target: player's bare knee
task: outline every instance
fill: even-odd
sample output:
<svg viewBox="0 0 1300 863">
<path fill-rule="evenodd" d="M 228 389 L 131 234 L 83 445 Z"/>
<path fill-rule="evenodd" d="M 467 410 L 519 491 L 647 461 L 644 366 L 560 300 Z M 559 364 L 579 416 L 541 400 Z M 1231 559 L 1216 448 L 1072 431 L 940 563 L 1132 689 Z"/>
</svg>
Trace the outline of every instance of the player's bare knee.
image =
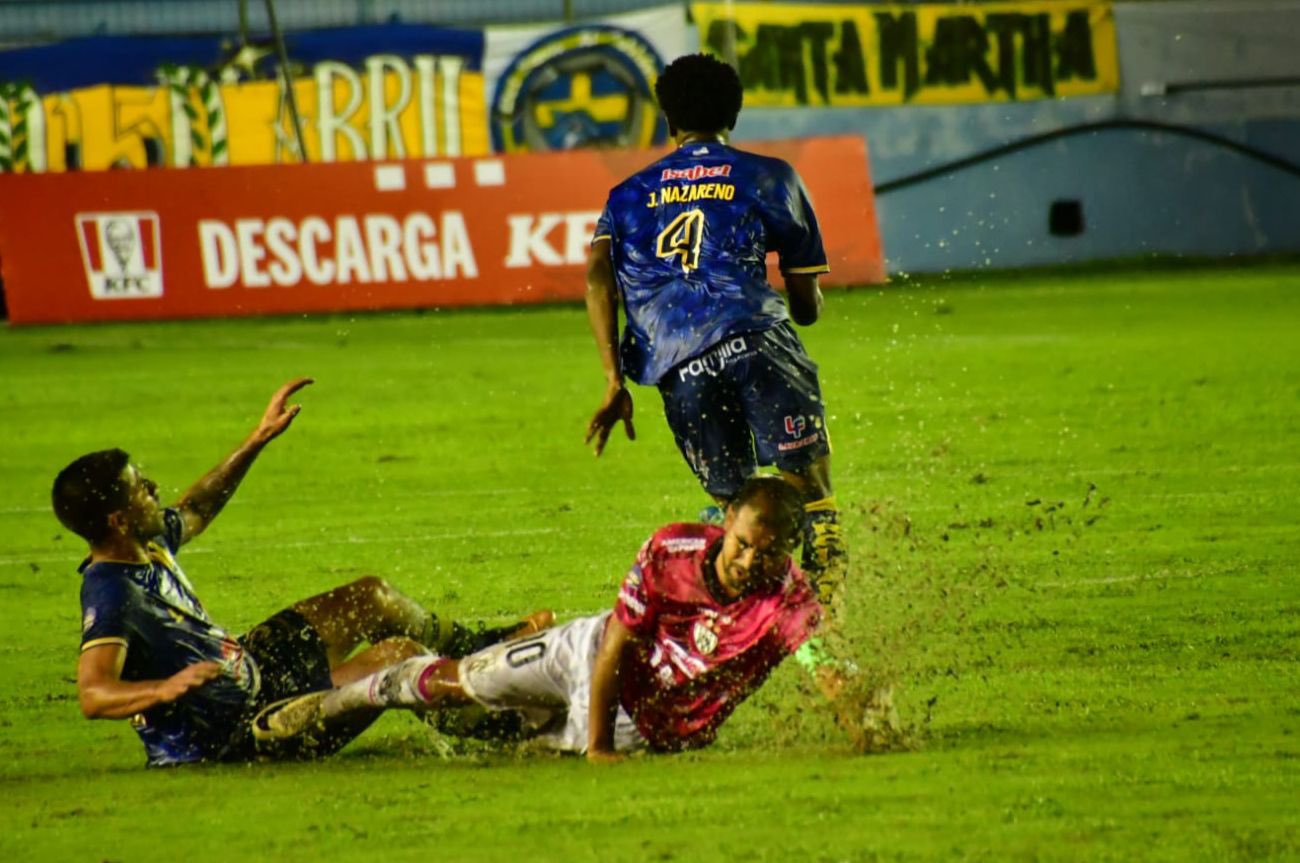
<svg viewBox="0 0 1300 863">
<path fill-rule="evenodd" d="M 382 613 L 393 605 L 397 595 L 396 590 L 384 579 L 376 575 L 366 575 L 347 585 L 351 603 L 356 611 L 377 612 Z"/>
<path fill-rule="evenodd" d="M 371 648 L 379 652 L 384 664 L 391 665 L 413 657 L 429 655 L 430 651 L 416 640 L 402 636 L 395 636 L 383 640 Z"/>
<path fill-rule="evenodd" d="M 805 501 L 816 501 L 828 497 L 832 494 L 828 467 L 820 460 L 809 467 L 795 471 L 787 470 L 782 471 L 784 478 L 798 488 Z"/>
</svg>

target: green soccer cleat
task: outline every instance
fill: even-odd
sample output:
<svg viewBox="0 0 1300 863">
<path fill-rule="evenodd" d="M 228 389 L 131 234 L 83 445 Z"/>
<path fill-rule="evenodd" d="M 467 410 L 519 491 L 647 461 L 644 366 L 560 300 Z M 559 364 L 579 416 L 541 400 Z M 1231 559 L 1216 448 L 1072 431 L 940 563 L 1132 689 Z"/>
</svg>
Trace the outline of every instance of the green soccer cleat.
<svg viewBox="0 0 1300 863">
<path fill-rule="evenodd" d="M 725 508 L 715 504 L 704 507 L 699 513 L 697 519 L 700 523 L 719 526 L 723 524 L 725 520 L 726 514 Z"/>
</svg>

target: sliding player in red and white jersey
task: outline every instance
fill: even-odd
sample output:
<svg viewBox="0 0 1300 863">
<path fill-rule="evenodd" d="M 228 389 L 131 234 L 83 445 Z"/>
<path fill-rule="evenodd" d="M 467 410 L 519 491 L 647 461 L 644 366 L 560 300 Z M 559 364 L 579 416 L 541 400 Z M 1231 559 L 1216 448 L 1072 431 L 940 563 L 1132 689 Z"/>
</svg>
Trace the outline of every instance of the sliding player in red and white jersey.
<svg viewBox="0 0 1300 863">
<path fill-rule="evenodd" d="M 531 735 L 558 750 L 587 753 L 589 760 L 615 760 L 621 752 L 642 749 L 669 752 L 708 746 L 732 711 L 761 685 L 773 669 L 810 637 L 822 614 L 810 584 L 791 557 L 802 533 L 803 501 L 797 489 L 778 477 L 754 477 L 736 491 L 723 526 L 675 524 L 658 530 L 643 546 L 624 581 L 614 610 L 558 626 L 532 637 L 493 646 L 458 661 L 440 657 L 415 657 L 329 693 L 317 693 L 271 706 L 255 721 L 255 734 L 265 740 L 289 740 L 392 707 L 435 711 L 477 704 L 494 711 L 517 710 L 528 717 Z"/>
</svg>

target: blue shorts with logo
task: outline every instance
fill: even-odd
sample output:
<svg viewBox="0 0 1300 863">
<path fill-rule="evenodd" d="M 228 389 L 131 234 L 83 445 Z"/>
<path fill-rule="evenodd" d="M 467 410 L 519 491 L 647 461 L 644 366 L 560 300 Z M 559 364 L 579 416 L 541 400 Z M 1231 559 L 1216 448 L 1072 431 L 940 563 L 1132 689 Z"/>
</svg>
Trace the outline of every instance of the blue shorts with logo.
<svg viewBox="0 0 1300 863">
<path fill-rule="evenodd" d="M 731 498 L 760 465 L 774 465 L 782 470 L 800 472 L 830 451 L 816 364 L 809 358 L 791 324 L 784 323 L 768 330 L 727 337 L 701 354 L 676 366 L 658 382 L 666 417 L 679 449 L 707 492 L 720 498 Z"/>
</svg>

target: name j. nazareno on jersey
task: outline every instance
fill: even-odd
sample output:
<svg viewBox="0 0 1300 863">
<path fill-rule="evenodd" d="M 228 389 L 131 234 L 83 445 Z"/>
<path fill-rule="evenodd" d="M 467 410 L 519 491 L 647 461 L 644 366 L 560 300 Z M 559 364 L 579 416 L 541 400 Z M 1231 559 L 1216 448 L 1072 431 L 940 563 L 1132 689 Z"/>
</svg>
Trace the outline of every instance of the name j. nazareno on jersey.
<svg viewBox="0 0 1300 863">
<path fill-rule="evenodd" d="M 646 207 L 653 208 L 666 204 L 681 203 L 689 203 L 701 200 L 733 200 L 735 195 L 735 186 L 729 183 L 712 182 L 696 185 L 686 185 L 664 186 L 651 192 Z M 714 166 L 695 165 L 684 169 L 667 168 L 661 171 L 660 182 L 666 183 L 676 180 L 692 183 L 701 179 L 730 176 L 731 164 Z"/>
<path fill-rule="evenodd" d="M 718 183 L 714 182 L 695 185 L 667 186 L 651 192 L 646 207 L 653 208 L 668 204 L 690 203 L 701 200 L 715 200 L 732 201 L 735 195 L 735 185 L 728 183 Z"/>
</svg>

